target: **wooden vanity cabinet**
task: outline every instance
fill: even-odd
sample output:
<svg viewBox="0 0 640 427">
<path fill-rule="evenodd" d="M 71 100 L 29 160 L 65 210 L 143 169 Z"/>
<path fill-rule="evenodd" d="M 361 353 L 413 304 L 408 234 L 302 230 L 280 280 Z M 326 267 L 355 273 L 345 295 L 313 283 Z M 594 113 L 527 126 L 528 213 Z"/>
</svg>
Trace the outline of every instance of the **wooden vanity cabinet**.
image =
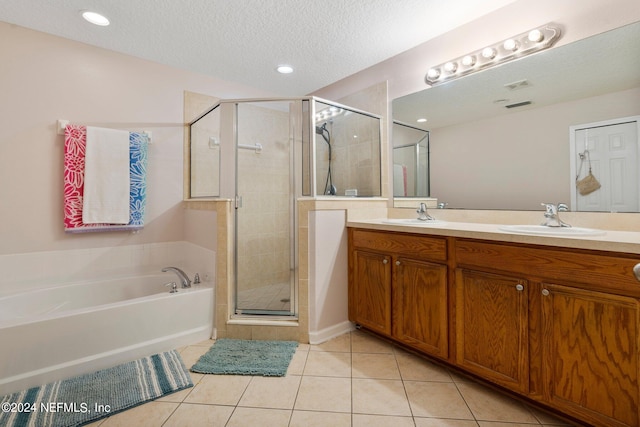
<svg viewBox="0 0 640 427">
<path fill-rule="evenodd" d="M 448 358 L 448 301 L 447 292 L 446 239 L 354 229 L 349 229 L 349 319 L 353 322 L 409 345 L 428 354 L 442 358 Z"/>
<path fill-rule="evenodd" d="M 640 282 L 634 277 L 633 268 L 640 260 L 639 255 L 449 237 L 432 236 L 349 228 L 349 319 L 354 322 L 419 350 L 590 425 L 606 427 L 640 426 Z"/>
<path fill-rule="evenodd" d="M 428 354 L 442 358 L 448 358 L 448 329 L 447 266 L 445 265 L 402 257 L 398 257 L 394 263 L 393 299 L 392 312 L 393 336 L 400 341 Z"/>
<path fill-rule="evenodd" d="M 378 333 L 391 336 L 391 256 L 363 250 L 354 250 L 352 256 L 353 276 L 358 279 L 349 282 L 353 284 L 349 290 L 349 319 Z"/>
<path fill-rule="evenodd" d="M 545 400 L 562 411 L 595 425 L 618 426 L 640 426 L 638 373 L 640 368 L 639 361 L 639 343 L 640 307 L 637 299 L 591 291 L 573 287 L 544 283 L 542 287 L 542 344 L 543 361 L 542 372 L 546 386 Z"/>
<path fill-rule="evenodd" d="M 467 360 L 473 345 L 464 344 L 471 334 L 459 321 L 480 321 L 488 316 L 483 332 L 488 333 L 489 322 L 500 321 L 500 314 L 492 311 L 494 303 L 504 310 L 504 324 L 512 323 L 513 328 L 497 328 L 501 334 L 510 334 L 515 343 L 495 337 L 485 339 L 485 352 L 499 351 L 501 345 L 506 351 L 491 359 L 511 360 L 513 366 L 524 366 L 522 381 L 526 382 L 527 371 L 529 390 L 521 388 L 528 396 L 592 425 L 601 426 L 639 426 L 640 318 L 640 284 L 631 272 L 640 257 L 610 253 L 457 239 L 455 245 L 457 271 L 456 282 L 457 294 L 455 305 L 458 316 L 456 341 L 459 349 L 456 361 L 460 366 L 504 386 L 504 380 L 490 372 L 483 372 Z M 487 287 L 483 279 L 469 279 L 481 274 L 470 270 L 483 270 L 496 289 L 485 292 L 476 289 L 477 298 L 492 299 L 473 305 L 459 288 Z M 521 296 L 529 301 L 518 305 L 519 298 L 508 292 L 510 282 L 521 280 L 524 289 Z M 517 352 L 516 339 L 523 335 L 530 348 L 523 354 Z M 527 314 L 521 317 L 522 310 L 528 313 L 528 326 L 518 325 L 518 321 L 527 322 Z M 508 362 L 504 362 L 499 371 L 503 374 Z M 505 274 L 504 288 L 498 286 Z M 470 316 L 465 314 L 470 311 L 478 311 Z M 491 339 L 499 340 L 497 344 L 492 344 Z"/>
<path fill-rule="evenodd" d="M 455 301 L 456 313 L 456 364 L 461 367 L 480 376 L 510 389 L 524 393 L 528 393 L 529 377 L 529 362 L 528 331 L 529 324 L 528 301 L 528 281 L 522 277 L 502 275 L 458 268 L 456 272 L 456 297 Z"/>
</svg>

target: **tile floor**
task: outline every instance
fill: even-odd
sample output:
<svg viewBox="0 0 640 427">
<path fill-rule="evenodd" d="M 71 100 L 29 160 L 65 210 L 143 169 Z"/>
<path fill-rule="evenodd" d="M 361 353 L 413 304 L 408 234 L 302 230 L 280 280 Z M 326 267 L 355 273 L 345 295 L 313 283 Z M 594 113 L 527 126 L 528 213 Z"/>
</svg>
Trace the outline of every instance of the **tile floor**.
<svg viewBox="0 0 640 427">
<path fill-rule="evenodd" d="M 191 374 L 195 387 L 156 400 L 94 423 L 91 427 L 137 426 L 190 427 L 209 426 L 312 427 L 317 426 L 344 427 L 405 427 L 506 427 L 559 426 L 565 423 L 459 376 L 362 331 L 355 331 L 319 345 L 300 344 L 285 377 L 264 377 Z M 179 349 L 188 368 L 212 345 L 211 340 Z"/>
</svg>

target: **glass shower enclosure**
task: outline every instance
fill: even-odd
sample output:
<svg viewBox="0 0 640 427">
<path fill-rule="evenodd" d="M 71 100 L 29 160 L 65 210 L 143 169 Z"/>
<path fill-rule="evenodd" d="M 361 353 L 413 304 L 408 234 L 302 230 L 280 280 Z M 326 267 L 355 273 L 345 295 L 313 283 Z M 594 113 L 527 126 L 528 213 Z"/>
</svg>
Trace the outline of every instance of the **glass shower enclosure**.
<svg viewBox="0 0 640 427">
<path fill-rule="evenodd" d="M 429 154 L 430 149 L 429 136 L 429 131 L 414 127 L 397 121 L 393 121 L 393 194 L 395 198 L 402 197 L 430 197 Z"/>
<path fill-rule="evenodd" d="M 258 99 L 222 101 L 190 124 L 190 198 L 212 198 L 231 199 L 234 211 L 233 272 L 234 289 L 230 289 L 233 306 L 231 317 L 264 316 L 287 319 L 296 318 L 298 311 L 298 246 L 297 201 L 302 197 L 380 196 L 380 117 L 315 97 L 288 99 Z"/>
</svg>

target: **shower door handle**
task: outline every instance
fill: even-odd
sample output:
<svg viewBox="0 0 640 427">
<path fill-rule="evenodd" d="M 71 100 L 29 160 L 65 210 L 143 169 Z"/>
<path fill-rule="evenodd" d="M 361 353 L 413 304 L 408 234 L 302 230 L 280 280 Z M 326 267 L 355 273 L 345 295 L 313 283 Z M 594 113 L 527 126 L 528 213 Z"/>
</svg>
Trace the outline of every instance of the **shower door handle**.
<svg viewBox="0 0 640 427">
<path fill-rule="evenodd" d="M 237 195 L 235 198 L 235 209 L 243 208 L 242 207 L 242 196 Z"/>
</svg>

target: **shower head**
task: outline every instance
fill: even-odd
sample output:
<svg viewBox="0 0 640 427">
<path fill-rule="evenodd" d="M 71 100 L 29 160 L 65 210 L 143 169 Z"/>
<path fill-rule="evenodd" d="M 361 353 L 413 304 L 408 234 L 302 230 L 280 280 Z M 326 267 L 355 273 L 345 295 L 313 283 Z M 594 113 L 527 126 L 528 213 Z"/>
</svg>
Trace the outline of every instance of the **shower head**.
<svg viewBox="0 0 640 427">
<path fill-rule="evenodd" d="M 315 129 L 316 134 L 317 134 L 321 135 L 327 144 L 331 145 L 330 142 L 330 134 L 328 130 L 326 129 L 327 123 L 328 122 L 326 122 L 321 125 L 323 126 L 316 126 Z"/>
<path fill-rule="evenodd" d="M 323 126 L 316 126 L 315 129 L 316 134 L 322 135 L 325 130 L 326 132 L 326 128 L 327 124 L 326 122 L 321 125 Z"/>
</svg>

